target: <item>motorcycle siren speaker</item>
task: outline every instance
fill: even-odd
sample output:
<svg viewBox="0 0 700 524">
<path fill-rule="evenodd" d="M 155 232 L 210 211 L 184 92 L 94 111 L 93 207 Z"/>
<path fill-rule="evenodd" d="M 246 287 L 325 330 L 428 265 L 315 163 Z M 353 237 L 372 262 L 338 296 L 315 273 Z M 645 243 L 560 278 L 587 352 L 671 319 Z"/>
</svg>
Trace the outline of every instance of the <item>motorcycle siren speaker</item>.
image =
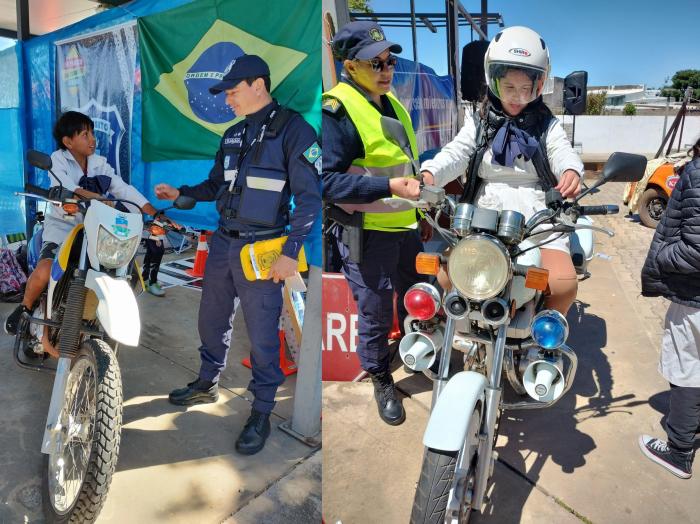
<svg viewBox="0 0 700 524">
<path fill-rule="evenodd" d="M 523 376 L 523 384 L 528 394 L 534 399 L 543 402 L 550 402 L 557 399 L 563 392 L 565 385 L 565 381 L 562 369 L 561 358 L 555 360 L 543 359 L 535 361 L 529 364 Z"/>
<path fill-rule="evenodd" d="M 402 360 L 409 368 L 415 371 L 423 371 L 429 368 L 433 365 L 442 346 L 444 337 L 443 333 L 439 328 L 431 333 L 423 331 L 418 331 L 406 334 L 402 339 L 399 346 L 399 353 Z"/>
</svg>

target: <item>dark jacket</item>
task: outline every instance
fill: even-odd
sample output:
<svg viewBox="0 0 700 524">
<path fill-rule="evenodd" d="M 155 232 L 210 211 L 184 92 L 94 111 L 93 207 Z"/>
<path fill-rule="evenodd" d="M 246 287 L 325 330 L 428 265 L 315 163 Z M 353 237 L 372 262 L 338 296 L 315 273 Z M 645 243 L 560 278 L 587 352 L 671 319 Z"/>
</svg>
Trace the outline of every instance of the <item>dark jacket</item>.
<svg viewBox="0 0 700 524">
<path fill-rule="evenodd" d="M 686 165 L 673 191 L 666 210 L 655 232 L 642 272 L 642 295 L 647 296 L 663 296 L 676 303 L 693 307 L 700 308 L 700 157 L 697 157 Z"/>
</svg>

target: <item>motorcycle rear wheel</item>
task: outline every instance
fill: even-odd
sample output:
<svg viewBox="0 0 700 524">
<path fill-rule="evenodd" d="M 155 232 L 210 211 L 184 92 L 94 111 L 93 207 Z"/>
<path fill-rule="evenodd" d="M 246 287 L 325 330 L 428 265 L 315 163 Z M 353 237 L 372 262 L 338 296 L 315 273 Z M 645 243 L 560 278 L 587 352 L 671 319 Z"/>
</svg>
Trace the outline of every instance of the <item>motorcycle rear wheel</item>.
<svg viewBox="0 0 700 524">
<path fill-rule="evenodd" d="M 62 452 L 44 456 L 42 491 L 44 514 L 48 523 L 91 523 L 96 520 L 105 501 L 118 458 L 122 415 L 122 385 L 118 362 L 111 349 L 104 341 L 93 339 L 84 340 L 77 355 L 71 364 L 71 368 L 60 418 L 64 430 L 61 437 L 63 443 Z"/>
<path fill-rule="evenodd" d="M 411 515 L 410 524 L 443 524 L 451 488 L 453 484 L 456 465 L 460 461 L 463 450 L 459 452 L 447 452 L 426 448 Z M 469 440 L 465 448 L 469 456 L 464 460 L 468 467 L 466 474 L 466 480 L 457 494 L 462 502 L 457 516 L 451 520 L 455 524 L 466 524 L 469 520 L 473 508 L 469 502 L 470 492 L 474 486 L 473 480 L 476 473 L 478 442 L 478 437 L 481 425 L 481 408 L 478 404 L 471 415 L 467 436 Z"/>
</svg>

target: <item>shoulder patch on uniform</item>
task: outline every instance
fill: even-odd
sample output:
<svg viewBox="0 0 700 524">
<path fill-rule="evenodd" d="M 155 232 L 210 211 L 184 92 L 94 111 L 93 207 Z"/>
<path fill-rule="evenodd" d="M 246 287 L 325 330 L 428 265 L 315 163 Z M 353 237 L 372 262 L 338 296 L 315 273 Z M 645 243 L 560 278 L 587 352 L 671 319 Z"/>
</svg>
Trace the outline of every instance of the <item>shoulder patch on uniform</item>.
<svg viewBox="0 0 700 524">
<path fill-rule="evenodd" d="M 330 97 L 324 100 L 322 106 L 322 110 L 323 110 L 329 113 L 335 114 L 343 107 L 339 100 L 334 98 Z"/>
<path fill-rule="evenodd" d="M 321 174 L 321 148 L 318 143 L 319 142 L 314 142 L 309 148 L 302 153 L 302 156 L 311 164 L 315 167 L 319 175 Z"/>
<path fill-rule="evenodd" d="M 314 142 L 306 151 L 304 151 L 303 155 L 309 163 L 313 164 L 321 155 L 321 149 L 318 143 Z"/>
</svg>

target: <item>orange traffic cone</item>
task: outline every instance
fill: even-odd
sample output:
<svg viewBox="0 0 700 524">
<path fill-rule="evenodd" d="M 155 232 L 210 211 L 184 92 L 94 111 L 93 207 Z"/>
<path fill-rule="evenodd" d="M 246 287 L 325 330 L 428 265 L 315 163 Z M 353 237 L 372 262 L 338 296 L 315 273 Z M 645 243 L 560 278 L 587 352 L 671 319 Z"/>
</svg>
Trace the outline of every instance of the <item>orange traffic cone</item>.
<svg viewBox="0 0 700 524">
<path fill-rule="evenodd" d="M 287 376 L 297 373 L 297 367 L 295 363 L 286 357 L 285 338 L 285 334 L 284 330 L 279 330 L 278 334 L 280 342 L 279 352 L 280 358 L 280 367 L 286 377 Z M 245 367 L 252 368 L 251 362 L 249 357 L 245 357 L 241 362 Z"/>
<path fill-rule="evenodd" d="M 393 307 L 393 325 L 388 338 L 391 340 L 397 340 L 401 338 L 401 333 L 399 325 L 398 317 L 397 302 L 397 294 L 394 294 Z"/>
<path fill-rule="evenodd" d="M 206 233 L 207 232 L 203 231 L 200 234 L 195 257 L 194 266 L 192 269 L 186 270 L 186 273 L 194 277 L 203 277 L 208 253 L 208 249 Z"/>
</svg>

